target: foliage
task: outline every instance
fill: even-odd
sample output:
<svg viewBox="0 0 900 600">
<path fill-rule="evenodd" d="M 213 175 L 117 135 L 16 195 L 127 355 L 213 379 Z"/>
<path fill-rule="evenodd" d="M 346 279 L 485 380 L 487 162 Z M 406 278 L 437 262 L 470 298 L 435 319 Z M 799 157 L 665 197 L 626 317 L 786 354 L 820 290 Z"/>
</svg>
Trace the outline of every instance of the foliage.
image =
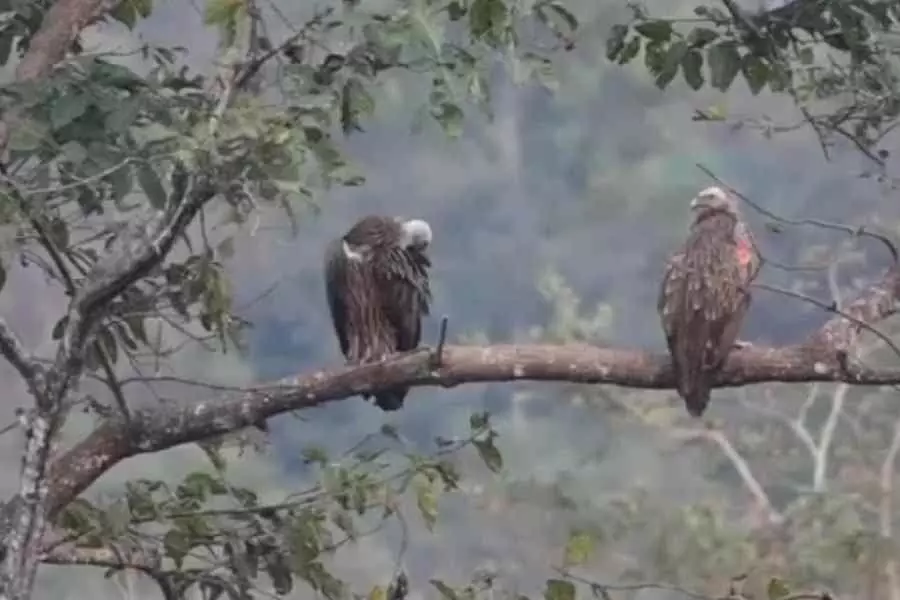
<svg viewBox="0 0 900 600">
<path fill-rule="evenodd" d="M 345 584 L 330 573 L 328 561 L 341 547 L 384 529 L 404 513 L 403 496 L 412 489 L 422 522 L 431 529 L 438 517 L 441 494 L 457 489 L 460 476 L 453 460 L 464 448 L 474 445 L 489 468 L 495 469 L 501 456 L 491 441 L 496 435 L 486 414 L 472 415 L 472 436 L 456 441 L 439 440 L 433 454 L 424 456 L 408 451 L 390 451 L 385 442 L 400 441 L 389 426 L 335 458 L 316 448 L 307 448 L 303 462 L 314 470 L 318 484 L 276 502 L 264 502 L 255 490 L 229 483 L 227 458 L 220 443 L 203 445 L 212 467 L 187 474 L 180 482 L 141 478 L 129 481 L 120 495 L 100 502 L 79 499 L 66 508 L 59 520 L 60 531 L 84 548 L 112 547 L 135 548 L 165 557 L 162 566 L 151 573 L 157 581 L 183 595 L 193 588 L 215 596 L 269 587 L 278 596 L 288 595 L 300 581 L 329 599 L 346 597 Z"/>
<path fill-rule="evenodd" d="M 831 146 L 834 136 L 848 139 L 880 167 L 889 152 L 882 145 L 897 118 L 896 101 L 898 95 L 895 51 L 890 38 L 896 35 L 900 13 L 895 3 L 865 0 L 811 2 L 804 0 L 794 0 L 773 4 L 771 9 L 750 14 L 729 0 L 721 7 L 702 3 L 694 7 L 694 20 L 652 15 L 640 5 L 634 5 L 630 21 L 612 25 L 607 38 L 606 58 L 624 65 L 642 54 L 644 66 L 660 88 L 666 88 L 680 72 L 685 83 L 695 91 L 707 85 L 721 92 L 728 91 L 740 75 L 753 96 L 768 88 L 771 93 L 788 94 L 800 108 L 808 125 L 819 135 L 824 148 Z M 722 115 L 699 115 L 700 120 L 722 120 Z M 765 125 L 767 134 L 780 127 Z"/>
</svg>

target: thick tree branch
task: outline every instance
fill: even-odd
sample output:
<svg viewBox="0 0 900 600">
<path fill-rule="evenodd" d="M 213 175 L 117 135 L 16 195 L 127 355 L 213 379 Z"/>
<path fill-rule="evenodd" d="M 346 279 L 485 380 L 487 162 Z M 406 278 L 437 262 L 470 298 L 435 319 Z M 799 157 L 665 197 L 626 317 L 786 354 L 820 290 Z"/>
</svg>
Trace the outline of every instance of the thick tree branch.
<svg viewBox="0 0 900 600">
<path fill-rule="evenodd" d="M 51 519 L 106 471 L 125 458 L 231 432 L 285 412 L 317 406 L 330 401 L 398 386 L 433 386 L 452 387 L 464 383 L 526 380 L 539 381 L 562 381 L 586 384 L 610 384 L 643 389 L 672 389 L 674 381 L 667 355 L 629 349 L 574 345 L 548 345 L 444 346 L 439 366 L 434 364 L 432 352 L 423 350 L 393 357 L 379 363 L 317 372 L 283 380 L 272 386 L 238 393 L 231 392 L 184 408 L 153 408 L 134 413 L 129 424 L 119 420 L 109 421 L 52 464 L 47 509 Z M 849 368 L 841 353 L 829 342 L 856 338 L 859 326 L 839 314 L 803 343 L 775 348 L 752 345 L 733 352 L 717 381 L 719 388 L 772 381 L 787 382 L 842 382 L 861 385 L 900 384 L 900 368 L 885 369 Z M 885 299 L 900 291 L 900 278 L 895 267 L 844 310 L 854 318 L 866 318 L 869 325 L 894 313 L 894 304 Z"/>
<path fill-rule="evenodd" d="M 193 187 L 186 200 L 174 213 L 170 219 L 162 222 L 149 242 L 142 245 L 136 253 L 123 255 L 106 271 L 93 276 L 90 282 L 76 294 L 71 304 L 64 343 L 60 345 L 56 367 L 63 372 L 81 372 L 72 368 L 71 361 L 81 361 L 86 341 L 93 327 L 102 314 L 103 308 L 113 299 L 134 283 L 148 274 L 153 267 L 161 263 L 206 203 L 216 195 L 216 186 L 205 175 L 198 175 L 193 182 Z M 68 382 L 53 392 L 58 400 L 67 391 Z M 64 361 L 70 361 L 68 367 L 64 367 Z"/>
<path fill-rule="evenodd" d="M 464 383 L 524 380 L 572 382 L 590 384 L 613 384 L 637 388 L 656 389 L 672 388 L 673 380 L 667 356 L 634 350 L 594 347 L 583 345 L 499 345 L 495 346 L 445 346 L 443 366 L 436 370 L 429 370 L 429 353 L 421 352 L 400 356 L 375 364 L 318 372 L 281 381 L 279 387 L 264 388 L 239 394 L 229 394 L 180 409 L 151 409 L 132 414 L 130 430 L 120 422 L 111 421 L 94 432 L 52 465 L 50 511 L 53 515 L 76 497 L 104 472 L 123 459 L 234 431 L 281 413 L 308 408 L 365 392 L 370 393 L 396 385 L 450 387 Z M 858 384 L 877 385 L 900 382 L 900 370 L 847 373 L 825 352 L 817 352 L 806 345 L 780 348 L 751 348 L 735 351 L 718 381 L 719 386 L 737 386 L 768 381 L 806 382 L 813 381 L 851 381 Z"/>
</svg>

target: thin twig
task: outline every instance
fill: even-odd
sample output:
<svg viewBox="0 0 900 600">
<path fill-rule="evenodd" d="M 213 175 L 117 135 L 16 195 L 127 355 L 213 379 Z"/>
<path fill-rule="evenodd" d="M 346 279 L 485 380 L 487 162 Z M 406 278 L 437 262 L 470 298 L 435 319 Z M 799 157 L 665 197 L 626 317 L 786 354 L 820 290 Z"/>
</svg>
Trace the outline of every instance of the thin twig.
<svg viewBox="0 0 900 600">
<path fill-rule="evenodd" d="M 696 166 L 707 175 L 761 214 L 778 222 L 786 225 L 797 226 L 807 225 L 842 232 L 852 236 L 860 236 L 869 237 L 878 241 L 885 245 L 895 264 L 900 258 L 896 244 L 886 235 L 871 231 L 863 226 L 855 227 L 847 225 L 812 219 L 789 219 L 777 215 L 752 200 L 714 174 L 711 170 L 698 162 Z"/>
<path fill-rule="evenodd" d="M 444 315 L 441 319 L 439 327 L 438 341 L 434 352 L 432 356 L 431 364 L 433 369 L 440 368 L 443 362 L 443 356 L 447 333 L 448 325 L 448 316 Z"/>
<path fill-rule="evenodd" d="M 799 299 L 814 305 L 826 311 L 837 315 L 855 324 L 861 328 L 872 333 L 878 337 L 900 358 L 900 346 L 893 342 L 888 336 L 872 325 L 841 310 L 836 307 L 834 302 L 830 303 L 825 302 L 804 294 L 783 288 L 761 283 L 752 283 L 753 287 Z"/>
</svg>

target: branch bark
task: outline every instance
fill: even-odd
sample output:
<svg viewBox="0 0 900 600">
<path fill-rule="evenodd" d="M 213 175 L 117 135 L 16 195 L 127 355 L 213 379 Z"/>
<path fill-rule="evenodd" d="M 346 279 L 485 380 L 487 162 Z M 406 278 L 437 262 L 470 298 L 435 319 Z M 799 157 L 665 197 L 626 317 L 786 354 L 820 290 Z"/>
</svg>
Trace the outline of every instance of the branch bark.
<svg viewBox="0 0 900 600">
<path fill-rule="evenodd" d="M 24 380 L 32 394 L 43 386 L 41 379 L 44 371 L 43 367 L 31 356 L 27 353 L 19 339 L 4 320 L 0 318 L 0 354 L 17 370 Z"/>
<path fill-rule="evenodd" d="M 675 385 L 667 355 L 636 350 L 575 344 L 548 345 L 445 346 L 440 365 L 434 369 L 431 352 L 424 349 L 367 365 L 319 371 L 285 379 L 272 385 L 213 398 L 182 408 L 151 408 L 134 413 L 128 423 L 118 419 L 107 422 L 50 465 L 49 494 L 46 506 L 49 520 L 116 463 L 139 454 L 154 452 L 246 428 L 280 413 L 313 407 L 335 400 L 397 386 L 439 386 L 447 388 L 466 383 L 513 381 L 562 381 L 585 384 L 607 384 L 646 389 L 668 389 Z M 803 343 L 780 347 L 751 346 L 733 351 L 717 381 L 718 388 L 766 382 L 841 382 L 860 385 L 890 385 L 900 383 L 900 368 L 874 369 L 848 365 L 841 350 L 831 345 L 831 341 L 855 339 L 859 325 L 839 314 Z M 853 318 L 867 317 L 869 325 L 894 313 L 894 305 L 884 299 L 900 290 L 900 278 L 896 266 L 845 310 Z"/>
<path fill-rule="evenodd" d="M 152 552 L 145 548 L 137 548 L 113 546 L 94 548 L 79 547 L 73 545 L 59 546 L 42 556 L 41 560 L 44 564 L 63 565 L 79 565 L 105 567 L 116 569 L 134 569 L 144 571 L 158 571 L 162 563 L 162 559 L 158 552 Z"/>
</svg>

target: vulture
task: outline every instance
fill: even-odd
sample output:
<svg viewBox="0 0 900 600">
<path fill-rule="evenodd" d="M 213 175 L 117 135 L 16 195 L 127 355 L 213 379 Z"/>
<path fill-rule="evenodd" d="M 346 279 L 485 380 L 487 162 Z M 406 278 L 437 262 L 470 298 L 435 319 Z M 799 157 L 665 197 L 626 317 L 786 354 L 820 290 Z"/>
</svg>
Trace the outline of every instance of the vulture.
<svg viewBox="0 0 900 600">
<path fill-rule="evenodd" d="M 391 354 L 414 350 L 420 342 L 422 317 L 429 314 L 431 295 L 428 271 L 431 263 L 426 252 L 432 240 L 432 229 L 426 221 L 369 215 L 362 218 L 343 235 L 328 245 L 325 260 L 325 278 L 327 298 L 334 329 L 342 352 L 349 365 L 380 361 Z M 408 391 L 407 386 L 380 392 L 375 395 L 375 404 L 384 411 L 400 410 Z"/>
<path fill-rule="evenodd" d="M 684 400 L 688 413 L 695 418 L 702 416 L 709 402 L 711 389 L 717 374 L 723 367 L 731 349 L 744 344 L 738 341 L 738 334 L 751 301 L 749 287 L 756 276 L 761 262 L 748 227 L 741 219 L 736 198 L 721 188 L 711 187 L 702 191 L 691 201 L 690 208 L 693 216 L 688 237 L 683 247 L 668 259 L 658 300 L 658 309 L 672 362 L 677 392 Z"/>
</svg>

